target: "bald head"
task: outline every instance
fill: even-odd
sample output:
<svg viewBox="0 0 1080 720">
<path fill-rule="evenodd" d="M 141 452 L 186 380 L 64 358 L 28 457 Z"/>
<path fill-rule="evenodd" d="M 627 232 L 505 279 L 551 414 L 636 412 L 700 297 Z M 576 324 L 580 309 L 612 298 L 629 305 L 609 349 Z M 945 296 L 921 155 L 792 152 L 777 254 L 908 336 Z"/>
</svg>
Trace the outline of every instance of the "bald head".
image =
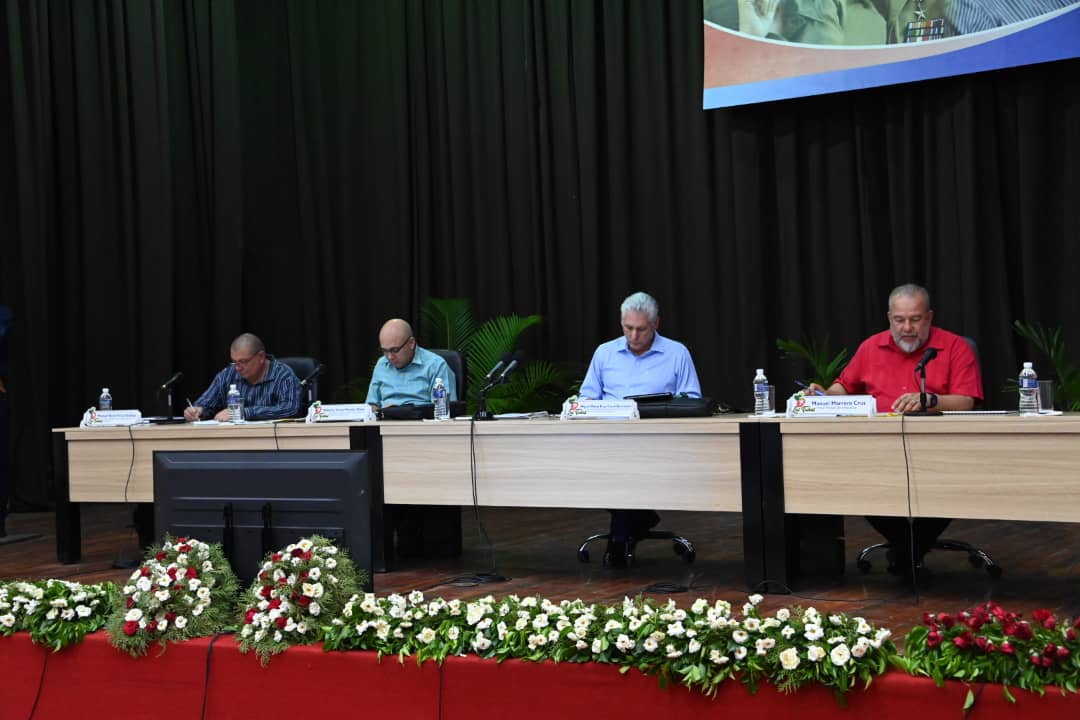
<svg viewBox="0 0 1080 720">
<path fill-rule="evenodd" d="M 379 343 L 381 351 L 391 365 L 400 370 L 411 362 L 415 353 L 416 343 L 411 325 L 403 319 L 395 318 L 385 322 L 379 333 Z"/>
<path fill-rule="evenodd" d="M 267 368 L 267 363 L 264 345 L 260 338 L 250 333 L 244 333 L 233 340 L 230 346 L 230 357 L 238 372 L 245 381 L 254 384 L 262 380 Z"/>
</svg>

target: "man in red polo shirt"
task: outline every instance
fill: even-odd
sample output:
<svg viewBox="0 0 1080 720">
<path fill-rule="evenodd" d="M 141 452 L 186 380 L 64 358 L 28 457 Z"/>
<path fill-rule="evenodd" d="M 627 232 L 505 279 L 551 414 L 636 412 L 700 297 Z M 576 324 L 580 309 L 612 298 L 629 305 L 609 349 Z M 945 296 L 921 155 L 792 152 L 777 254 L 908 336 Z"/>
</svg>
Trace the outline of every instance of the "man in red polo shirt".
<svg viewBox="0 0 1080 720">
<path fill-rule="evenodd" d="M 815 384 L 811 388 L 831 395 L 869 394 L 875 397 L 879 413 L 901 413 L 920 409 L 919 377 L 914 369 L 928 348 L 937 348 L 937 357 L 925 365 L 927 406 L 938 410 L 971 410 L 983 400 L 981 373 L 974 351 L 963 337 L 932 326 L 933 314 L 927 289 L 913 284 L 905 284 L 894 289 L 889 296 L 888 315 L 889 329 L 873 335 L 862 343 L 835 383 L 826 390 Z M 911 554 L 913 544 L 914 565 L 921 565 L 922 558 L 948 524 L 948 519 L 920 518 L 914 519 L 914 538 L 909 537 L 907 518 L 889 517 L 869 517 L 869 522 L 891 543 L 890 570 L 909 575 L 913 566 Z"/>
</svg>

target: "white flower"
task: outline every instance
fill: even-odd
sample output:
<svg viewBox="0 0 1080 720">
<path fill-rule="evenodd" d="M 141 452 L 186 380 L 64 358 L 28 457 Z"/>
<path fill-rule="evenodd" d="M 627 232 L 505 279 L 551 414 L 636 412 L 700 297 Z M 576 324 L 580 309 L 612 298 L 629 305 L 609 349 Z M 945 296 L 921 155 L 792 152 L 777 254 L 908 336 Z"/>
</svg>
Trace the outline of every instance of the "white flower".
<svg viewBox="0 0 1080 720">
<path fill-rule="evenodd" d="M 309 628 L 306 623 L 301 621 L 301 622 L 295 624 L 295 628 L 296 632 L 302 635 L 306 633 Z M 286 627 L 288 630 L 292 623 L 291 618 Z"/>
<path fill-rule="evenodd" d="M 524 618 L 519 618 L 515 623 L 515 630 L 520 631 L 525 629 L 528 625 L 528 620 Z"/>
<path fill-rule="evenodd" d="M 205 586 L 200 586 L 196 591 L 196 596 L 201 600 L 205 600 L 209 599 L 211 592 L 209 587 Z"/>
<path fill-rule="evenodd" d="M 744 660 L 748 653 L 747 647 L 743 646 L 739 646 L 736 650 L 734 655 L 736 660 L 739 661 Z"/>
<path fill-rule="evenodd" d="M 491 640 L 484 636 L 481 635 L 474 638 L 471 644 L 474 649 L 478 652 L 483 652 L 487 650 L 491 647 Z"/>
<path fill-rule="evenodd" d="M 813 662 L 817 662 L 824 658 L 826 654 L 824 650 L 820 647 L 815 645 L 810 645 L 807 650 L 807 658 Z"/>
<path fill-rule="evenodd" d="M 273 636 L 273 640 L 278 643 L 282 642 L 283 638 L 282 634 L 279 630 L 274 632 Z"/>
<path fill-rule="evenodd" d="M 214 569 L 213 563 L 209 560 L 205 560 L 202 564 L 201 568 L 203 573 L 209 572 Z"/>
<path fill-rule="evenodd" d="M 851 654 L 846 644 L 842 643 L 835 646 L 830 653 L 830 658 L 833 664 L 837 666 L 843 666 L 850 660 Z"/>
<path fill-rule="evenodd" d="M 500 622 L 496 627 L 497 632 L 497 636 L 500 641 L 504 640 L 508 631 L 508 628 L 505 622 Z"/>
<path fill-rule="evenodd" d="M 174 620 L 174 624 L 176 628 L 182 630 L 187 624 L 187 618 L 183 616 L 179 616 Z"/>
<path fill-rule="evenodd" d="M 608 620 L 604 627 L 604 632 L 610 632 L 610 631 L 622 629 L 623 625 L 619 621 L 613 620 Z"/>
<path fill-rule="evenodd" d="M 485 607 L 478 603 L 470 603 L 467 608 L 466 617 L 467 624 L 471 625 L 475 625 L 485 616 Z"/>
<path fill-rule="evenodd" d="M 667 658 L 676 658 L 680 657 L 684 653 L 680 650 L 678 650 L 674 644 L 669 644 L 665 647 Z"/>
<path fill-rule="evenodd" d="M 170 592 L 166 589 L 155 592 L 155 596 L 159 602 L 163 602 L 167 601 L 170 597 Z"/>
<path fill-rule="evenodd" d="M 168 619 L 163 618 L 157 621 L 157 629 L 162 632 L 166 630 L 168 626 Z"/>
<path fill-rule="evenodd" d="M 198 578 L 192 578 L 188 580 L 188 588 L 190 592 L 196 592 L 201 585 L 202 584 L 202 580 Z"/>
<path fill-rule="evenodd" d="M 643 642 L 643 648 L 648 652 L 652 652 L 656 651 L 659 646 L 657 641 L 654 638 L 650 637 Z"/>
<path fill-rule="evenodd" d="M 627 652 L 631 650 L 635 647 L 636 642 L 625 634 L 620 634 L 617 639 L 615 644 L 620 651 Z"/>
<path fill-rule="evenodd" d="M 702 647 L 700 642 L 695 639 L 692 639 L 689 641 L 687 651 L 692 654 L 699 652 Z"/>
<path fill-rule="evenodd" d="M 418 605 L 422 603 L 424 597 L 422 592 L 418 590 L 413 590 L 408 594 L 407 598 L 410 603 L 414 605 Z M 311 578 L 316 580 L 317 578 Z"/>
<path fill-rule="evenodd" d="M 55 608 L 51 608 L 46 614 L 46 620 L 55 620 L 58 614 L 58 610 Z"/>
<path fill-rule="evenodd" d="M 327 569 L 332 570 L 337 567 L 337 561 L 332 557 L 325 559 L 325 565 Z"/>
<path fill-rule="evenodd" d="M 813 641 L 821 639 L 824 635 L 824 631 L 819 625 L 813 624 L 807 624 L 805 627 L 804 636 L 808 641 Z"/>
<path fill-rule="evenodd" d="M 861 618 L 855 618 L 857 625 L 856 632 L 861 635 L 865 635 L 871 632 L 872 628 L 866 621 L 866 620 L 860 617 Z"/>
<path fill-rule="evenodd" d="M 300 540 L 296 545 L 304 552 L 310 551 L 313 545 L 310 539 L 306 538 Z"/>
<path fill-rule="evenodd" d="M 418 639 L 425 644 L 429 644 L 434 641 L 436 637 L 436 633 L 433 629 L 429 627 L 425 627 L 419 634 Z"/>
<path fill-rule="evenodd" d="M 90 616 L 92 612 L 91 608 L 85 605 L 78 605 L 75 609 L 78 616 L 84 618 Z"/>
<path fill-rule="evenodd" d="M 152 583 L 149 577 L 140 577 L 136 582 L 136 588 L 143 592 L 150 592 L 152 585 Z"/>
<path fill-rule="evenodd" d="M 744 619 L 742 626 L 748 631 L 754 632 L 760 629 L 761 624 L 759 619 L 752 617 Z"/>
<path fill-rule="evenodd" d="M 129 609 L 125 616 L 124 620 L 128 622 L 139 621 L 143 616 L 143 611 L 136 607 Z"/>
<path fill-rule="evenodd" d="M 589 647 L 588 643 L 584 640 L 578 640 L 575 644 L 576 649 L 580 650 L 584 650 Z"/>
<path fill-rule="evenodd" d="M 595 638 L 592 643 L 591 648 L 592 653 L 599 654 L 602 650 L 602 643 L 600 638 Z"/>
<path fill-rule="evenodd" d="M 800 664 L 800 660 L 797 649 L 793 647 L 783 650 L 779 655 L 781 666 L 786 670 L 794 670 Z"/>
<path fill-rule="evenodd" d="M 708 601 L 703 598 L 698 598 L 691 607 L 691 611 L 696 614 L 700 614 L 706 611 L 709 606 Z"/>
<path fill-rule="evenodd" d="M 718 649 L 711 649 L 709 656 L 710 661 L 718 665 L 723 665 L 728 663 L 729 659 L 726 655 L 722 655 Z"/>
<path fill-rule="evenodd" d="M 851 649 L 851 654 L 857 658 L 863 658 L 871 646 L 871 643 L 869 639 L 865 637 L 859 637 L 854 645 Z"/>
<path fill-rule="evenodd" d="M 829 615 L 829 621 L 834 625 L 840 625 L 843 623 L 843 619 L 840 615 L 836 614 Z"/>
<path fill-rule="evenodd" d="M 532 634 L 528 636 L 528 646 L 530 650 L 534 650 L 541 646 L 545 645 L 547 641 L 546 635 L 542 634 Z"/>
<path fill-rule="evenodd" d="M 781 608 L 776 612 L 775 616 L 777 620 L 784 622 L 788 621 L 790 618 L 790 610 L 786 608 Z"/>
<path fill-rule="evenodd" d="M 871 642 L 871 646 L 875 648 L 880 648 L 883 642 L 889 638 L 892 634 L 890 630 L 882 628 L 875 632 L 874 638 Z"/>
<path fill-rule="evenodd" d="M 739 630 L 735 630 L 732 634 L 732 638 L 736 643 L 743 644 L 748 640 L 749 636 L 747 632 L 741 629 Z"/>
<path fill-rule="evenodd" d="M 201 615 L 204 609 L 204 605 L 198 605 L 191 610 L 193 616 L 197 616 Z"/>
<path fill-rule="evenodd" d="M 788 625 L 781 630 L 781 634 L 785 639 L 789 639 L 797 632 L 792 626 Z"/>
<path fill-rule="evenodd" d="M 448 629 L 447 636 L 451 641 L 456 641 L 460 635 L 460 630 L 458 626 L 453 626 Z"/>
<path fill-rule="evenodd" d="M 61 619 L 67 621 L 72 620 L 75 616 L 74 610 L 70 608 L 67 608 L 61 611 Z"/>
<path fill-rule="evenodd" d="M 324 593 L 324 586 L 320 583 L 316 582 L 311 584 L 307 583 L 303 583 L 301 587 L 303 595 L 316 599 L 322 597 Z"/>
<path fill-rule="evenodd" d="M 532 624 L 534 629 L 539 630 L 542 628 L 547 627 L 549 623 L 548 617 L 545 613 L 540 613 L 533 619 Z"/>
<path fill-rule="evenodd" d="M 760 594 L 753 594 L 748 597 L 749 602 L 755 606 L 763 601 L 764 597 Z"/>
</svg>

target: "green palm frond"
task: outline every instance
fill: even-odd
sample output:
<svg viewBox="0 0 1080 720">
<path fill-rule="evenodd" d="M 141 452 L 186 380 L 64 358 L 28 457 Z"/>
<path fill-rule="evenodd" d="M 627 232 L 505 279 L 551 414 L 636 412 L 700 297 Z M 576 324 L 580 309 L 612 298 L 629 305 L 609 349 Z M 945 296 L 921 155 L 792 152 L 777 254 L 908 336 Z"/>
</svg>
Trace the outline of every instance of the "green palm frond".
<svg viewBox="0 0 1080 720">
<path fill-rule="evenodd" d="M 829 337 L 827 334 L 820 344 L 814 339 L 806 340 L 801 343 L 794 340 L 777 339 L 776 344 L 781 353 L 782 359 L 795 359 L 805 361 L 810 367 L 811 374 L 806 380 L 828 388 L 834 382 L 847 363 L 848 352 L 847 348 L 842 348 L 834 355 L 831 350 Z"/>
<path fill-rule="evenodd" d="M 473 334 L 464 350 L 468 356 L 470 394 L 478 392 L 482 381 L 488 370 L 492 367 L 505 355 L 514 351 L 523 332 L 529 328 L 542 323 L 542 317 L 538 315 L 522 316 L 512 314 L 491 319 L 482 324 Z"/>
<path fill-rule="evenodd" d="M 464 350 L 470 341 L 478 326 L 470 301 L 465 298 L 427 298 L 421 309 L 422 338 L 424 345 L 428 347 Z"/>
<path fill-rule="evenodd" d="M 509 383 L 493 389 L 488 398 L 488 411 L 493 413 L 535 411 L 539 410 L 558 411 L 566 395 L 566 375 L 555 365 L 546 361 L 536 361 L 526 365 L 524 370 L 514 375 Z"/>
<path fill-rule="evenodd" d="M 1016 331 L 1049 359 L 1056 375 L 1055 390 L 1055 404 L 1064 409 L 1071 411 L 1080 411 L 1080 369 L 1074 365 L 1064 344 L 1062 327 L 1044 328 L 1040 323 L 1026 324 L 1018 320 L 1013 323 Z M 1006 383 L 1006 391 L 1016 392 L 1015 380 Z"/>
</svg>

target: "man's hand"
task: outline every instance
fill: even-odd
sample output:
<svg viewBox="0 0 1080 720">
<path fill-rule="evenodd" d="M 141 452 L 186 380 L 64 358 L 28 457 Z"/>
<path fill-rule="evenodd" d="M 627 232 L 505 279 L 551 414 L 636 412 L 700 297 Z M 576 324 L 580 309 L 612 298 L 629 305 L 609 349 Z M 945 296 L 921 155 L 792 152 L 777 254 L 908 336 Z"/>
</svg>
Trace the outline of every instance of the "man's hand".
<svg viewBox="0 0 1080 720">
<path fill-rule="evenodd" d="M 817 383 L 811 382 L 805 390 L 804 395 L 826 395 L 826 389 Z"/>
<path fill-rule="evenodd" d="M 184 409 L 184 417 L 186 422 L 193 422 L 198 420 L 201 418 L 202 410 L 202 406 L 190 406 Z"/>
<path fill-rule="evenodd" d="M 907 393 L 898 397 L 894 402 L 892 406 L 892 411 L 900 413 L 917 411 L 921 409 L 919 393 Z M 929 403 L 929 392 L 927 402 Z"/>
<path fill-rule="evenodd" d="M 230 413 L 228 407 L 218 412 L 214 417 L 215 420 L 219 422 L 226 422 L 230 421 Z"/>
</svg>

